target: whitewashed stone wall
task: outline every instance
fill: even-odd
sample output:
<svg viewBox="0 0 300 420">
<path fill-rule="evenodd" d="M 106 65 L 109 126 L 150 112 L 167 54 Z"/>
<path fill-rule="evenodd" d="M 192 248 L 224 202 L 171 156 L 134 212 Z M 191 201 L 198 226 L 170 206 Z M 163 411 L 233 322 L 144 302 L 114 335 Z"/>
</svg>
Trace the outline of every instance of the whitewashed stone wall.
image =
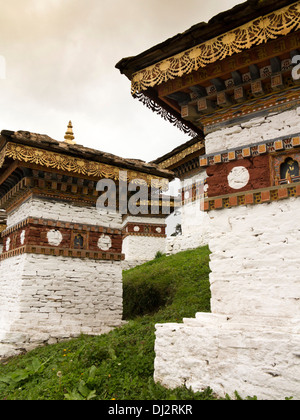
<svg viewBox="0 0 300 420">
<path fill-rule="evenodd" d="M 180 221 L 182 232 L 182 234 L 175 237 L 168 237 L 166 251 L 168 255 L 207 245 L 208 241 L 208 236 L 207 225 L 208 227 L 207 213 L 201 210 L 201 200 L 196 200 L 196 201 L 185 204 L 179 210 L 181 214 Z M 207 175 L 205 170 L 199 173 L 186 178 L 181 183 L 181 188 L 186 188 L 200 181 L 204 181 Z"/>
<path fill-rule="evenodd" d="M 202 390 L 209 386 L 222 397 L 228 392 L 233 397 L 236 390 L 244 397 L 256 395 L 260 398 L 278 399 L 293 396 L 300 399 L 300 300 L 300 263 L 299 254 L 300 238 L 299 199 L 291 199 L 285 201 L 210 212 L 210 229 L 209 246 L 212 253 L 210 278 L 212 295 L 212 314 L 197 314 L 196 319 L 185 320 L 184 324 L 157 325 L 155 379 L 165 385 L 170 387 L 186 384 L 196 390 Z"/>
<path fill-rule="evenodd" d="M 46 200 L 35 198 L 30 198 L 14 211 L 7 215 L 7 227 L 9 228 L 29 217 L 33 217 L 45 219 L 49 219 L 59 221 L 67 221 L 73 223 L 88 224 L 113 228 L 121 229 L 122 225 L 122 219 L 120 215 L 100 210 L 94 207 L 75 206 L 71 204 Z"/>
<path fill-rule="evenodd" d="M 209 246 L 212 253 L 210 265 L 212 272 L 210 276 L 212 296 L 212 311 L 221 314 L 238 314 L 251 315 L 255 311 L 255 315 L 300 318 L 300 217 L 300 201 L 297 197 L 286 200 L 253 206 L 237 207 L 219 212 L 213 211 L 209 213 L 210 221 L 210 231 Z"/>
<path fill-rule="evenodd" d="M 156 326 L 155 361 L 155 380 L 172 389 L 184 385 L 197 391 L 211 387 L 215 393 L 221 397 L 229 394 L 231 398 L 235 398 L 235 390 L 244 398 L 256 396 L 260 399 L 279 400 L 291 397 L 300 398 L 299 368 L 300 346 L 299 318 L 282 322 L 280 318 L 251 317 L 251 319 L 239 317 L 236 321 L 227 316 L 200 313 L 196 315 L 196 319 L 184 320 L 184 324 L 165 324 Z"/>
<path fill-rule="evenodd" d="M 157 252 L 159 251 L 166 254 L 166 238 L 157 237 L 135 236 L 127 236 L 123 241 L 123 246 L 122 251 L 125 255 L 125 260 L 123 263 L 123 270 L 128 269 L 152 260 L 154 259 Z"/>
<path fill-rule="evenodd" d="M 200 200 L 196 200 L 195 202 L 189 203 L 181 207 L 181 220 L 182 234 L 174 237 L 168 237 L 167 240 L 166 251 L 168 255 L 173 254 L 187 250 L 194 249 L 198 247 L 207 245 L 208 241 L 208 214 L 200 210 Z"/>
<path fill-rule="evenodd" d="M 205 140 L 206 150 L 206 154 L 208 154 L 226 150 L 271 139 L 275 139 L 281 136 L 300 133 L 300 108 L 259 118 L 255 118 L 243 123 L 234 125 L 230 127 L 222 129 L 207 135 Z"/>
<path fill-rule="evenodd" d="M 202 246 L 207 245 L 207 214 L 201 210 L 201 203 L 200 199 L 195 201 L 184 204 L 179 210 L 180 214 L 180 221 L 182 233 L 181 235 L 168 237 L 167 242 L 167 255 L 173 254 Z M 198 173 L 198 174 L 187 177 L 181 182 L 181 188 L 188 188 L 200 181 L 204 181 L 207 175 L 205 170 Z"/>
<path fill-rule="evenodd" d="M 233 397 L 236 390 L 243 398 L 256 395 L 261 399 L 283 399 L 291 396 L 300 400 L 300 259 L 299 255 L 300 237 L 300 198 L 291 198 L 283 201 L 208 212 L 208 244 L 211 250 L 210 277 L 212 295 L 211 304 L 212 314 L 197 314 L 195 319 L 187 319 L 181 324 L 171 324 L 157 325 L 155 349 L 155 380 L 170 388 L 185 385 L 197 391 L 210 387 L 220 396 L 224 397 L 226 393 Z M 300 109 L 275 114 L 214 132 L 206 137 L 206 153 L 208 154 L 300 132 Z"/>
<path fill-rule="evenodd" d="M 82 333 L 94 335 L 105 333 L 122 324 L 122 282 L 120 281 L 122 274 L 121 262 L 99 261 L 28 254 L 5 260 L 1 263 L 0 314 L 0 357 L 6 356 L 17 353 L 20 349 L 30 350 L 38 345 L 55 342 L 77 336 Z"/>
<path fill-rule="evenodd" d="M 9 356 L 17 353 L 23 349 L 28 350 L 42 344 L 55 342 L 77 336 L 82 333 L 95 335 L 105 333 L 122 324 L 122 262 L 60 257 L 47 255 L 24 254 L 1 261 L 0 269 L 0 357 Z M 121 216 L 110 214 L 99 214 L 95 209 L 73 206 L 71 204 L 55 203 L 38 199 L 32 199 L 25 203 L 16 211 L 8 215 L 8 228 L 30 216 L 42 218 L 81 223 L 94 224 L 121 229 Z"/>
<path fill-rule="evenodd" d="M 149 261 L 153 260 L 158 252 L 166 253 L 166 238 L 161 237 L 157 237 L 133 235 L 127 235 L 123 240 L 122 251 L 125 255 L 125 260 L 123 263 L 123 269 L 126 270 L 142 264 Z M 162 225 L 166 223 L 166 218 L 162 217 L 151 217 L 133 216 L 129 215 L 123 222 L 123 227 L 128 223 L 141 223 L 158 224 L 162 224 Z"/>
</svg>

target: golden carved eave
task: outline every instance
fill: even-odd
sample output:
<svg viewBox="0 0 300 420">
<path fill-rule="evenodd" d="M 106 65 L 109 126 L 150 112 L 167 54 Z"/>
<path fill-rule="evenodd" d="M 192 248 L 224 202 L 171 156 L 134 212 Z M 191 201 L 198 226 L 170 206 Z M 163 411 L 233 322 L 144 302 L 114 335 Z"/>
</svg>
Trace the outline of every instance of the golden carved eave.
<svg viewBox="0 0 300 420">
<path fill-rule="evenodd" d="M 290 5 L 265 16 L 260 17 L 250 22 L 235 29 L 162 61 L 137 72 L 133 74 L 132 81 L 132 93 L 133 95 L 166 82 L 190 73 L 217 61 L 222 60 L 234 54 L 277 38 L 283 36 L 300 29 L 300 0 Z"/>
<path fill-rule="evenodd" d="M 41 166 L 44 169 L 48 169 L 67 172 L 71 174 L 92 177 L 96 179 L 111 179 L 117 181 L 121 180 L 131 182 L 142 180 L 147 182 L 148 187 L 156 180 L 162 183 L 168 184 L 168 180 L 152 174 L 147 174 L 142 172 L 124 169 L 119 167 L 97 162 L 57 153 L 48 150 L 36 148 L 16 143 L 8 142 L 0 153 L 0 167 L 1 169 L 6 158 L 9 158 L 15 161 Z"/>
<path fill-rule="evenodd" d="M 188 147 L 181 152 L 176 154 L 173 156 L 165 160 L 158 164 L 160 168 L 164 169 L 168 169 L 172 167 L 180 162 L 187 157 L 195 153 L 205 149 L 204 142 L 200 141 L 198 142 L 192 146 Z"/>
</svg>

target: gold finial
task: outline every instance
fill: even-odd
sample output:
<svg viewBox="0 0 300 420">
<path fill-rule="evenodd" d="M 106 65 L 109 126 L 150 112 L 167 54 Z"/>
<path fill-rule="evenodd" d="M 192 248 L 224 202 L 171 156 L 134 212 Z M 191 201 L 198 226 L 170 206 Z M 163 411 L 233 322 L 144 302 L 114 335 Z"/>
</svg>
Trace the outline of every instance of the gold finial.
<svg viewBox="0 0 300 420">
<path fill-rule="evenodd" d="M 67 130 L 64 138 L 66 143 L 71 144 L 77 144 L 74 141 L 75 137 L 74 136 L 72 123 L 73 122 L 69 121 L 68 128 Z"/>
</svg>

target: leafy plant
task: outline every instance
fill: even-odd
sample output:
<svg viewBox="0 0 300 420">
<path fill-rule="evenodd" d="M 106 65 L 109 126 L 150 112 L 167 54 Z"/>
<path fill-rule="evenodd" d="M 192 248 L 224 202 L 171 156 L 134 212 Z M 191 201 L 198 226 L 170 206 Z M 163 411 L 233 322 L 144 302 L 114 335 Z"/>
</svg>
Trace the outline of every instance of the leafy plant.
<svg viewBox="0 0 300 420">
<path fill-rule="evenodd" d="M 49 359 L 42 363 L 36 358 L 34 358 L 28 366 L 27 365 L 25 369 L 20 369 L 14 370 L 14 371 L 2 376 L 0 376 L 0 383 L 8 386 L 15 385 L 16 385 L 23 382 L 27 380 L 33 376 L 42 373 L 44 369 L 46 364 L 48 363 L 50 359 Z"/>
<path fill-rule="evenodd" d="M 80 381 L 77 388 L 73 389 L 70 393 L 65 394 L 64 396 L 66 400 L 90 400 L 95 399 L 97 395 L 95 390 L 91 390 L 88 386 L 90 382 L 94 379 L 96 372 L 96 367 L 92 365 L 89 372 L 87 381 L 81 380 Z"/>
<path fill-rule="evenodd" d="M 158 259 L 164 256 L 164 255 L 161 251 L 157 251 L 156 256 L 155 254 L 155 259 Z"/>
</svg>

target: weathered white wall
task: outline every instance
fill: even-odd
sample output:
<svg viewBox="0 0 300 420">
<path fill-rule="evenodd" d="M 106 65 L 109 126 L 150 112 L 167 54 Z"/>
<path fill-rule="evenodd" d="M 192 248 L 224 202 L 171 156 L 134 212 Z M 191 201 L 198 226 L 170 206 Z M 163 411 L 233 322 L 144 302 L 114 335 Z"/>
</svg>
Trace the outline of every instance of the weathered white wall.
<svg viewBox="0 0 300 420">
<path fill-rule="evenodd" d="M 252 315 L 254 310 L 256 314 L 289 317 L 300 317 L 300 259 L 299 255 L 300 239 L 300 218 L 296 215 L 300 214 L 300 201 L 297 197 L 286 200 L 253 206 L 243 206 L 224 210 L 220 212 L 215 211 L 209 212 L 210 222 L 210 231 L 209 246 L 212 253 L 210 265 L 212 272 L 210 276 L 212 295 L 212 312 L 223 314 L 239 314 Z"/>
<path fill-rule="evenodd" d="M 6 350 L 10 349 L 13 353 L 23 348 L 29 349 L 41 344 L 50 343 L 76 336 L 82 333 L 95 335 L 105 333 L 122 324 L 122 273 L 121 262 L 100 261 L 29 254 L 24 254 L 1 262 L 0 289 L 0 357 L 8 354 Z"/>
<path fill-rule="evenodd" d="M 198 247 L 207 245 L 207 233 L 208 219 L 207 213 L 201 210 L 201 200 L 197 199 L 196 201 L 187 203 L 180 207 L 180 222 L 182 230 L 182 234 L 175 237 L 168 237 L 167 240 L 166 250 L 167 254 L 173 254 L 190 249 L 194 249 Z M 200 181 L 204 181 L 207 175 L 205 171 L 201 170 L 199 173 L 185 178 L 181 183 L 181 188 L 187 188 Z"/>
<path fill-rule="evenodd" d="M 256 395 L 261 399 L 282 399 L 292 396 L 300 400 L 300 260 L 299 256 L 300 238 L 300 198 L 291 198 L 283 201 L 212 211 L 208 213 L 207 238 L 211 252 L 210 277 L 212 295 L 211 304 L 212 314 L 197 314 L 195 319 L 186 319 L 183 324 L 157 325 L 155 349 L 155 380 L 170 388 L 185 384 L 197 391 L 210 387 L 223 398 L 227 392 L 233 397 L 236 390 L 243 397 Z M 300 109 L 275 114 L 214 132 L 206 137 L 206 153 L 208 154 L 300 132 Z"/>
<path fill-rule="evenodd" d="M 44 200 L 36 198 L 30 198 L 14 211 L 8 214 L 7 219 L 7 227 L 9 228 L 29 217 L 33 217 L 61 221 L 65 221 L 73 223 L 96 225 L 99 226 L 121 229 L 122 225 L 122 216 L 115 213 L 110 213 L 103 210 L 99 210 L 94 207 L 90 207 L 78 206 L 67 203 Z"/>
<path fill-rule="evenodd" d="M 234 125 L 234 126 L 222 129 L 207 135 L 205 140 L 206 150 L 206 154 L 208 154 L 226 150 L 271 139 L 275 139 L 281 136 L 300 133 L 300 108 L 280 113 L 276 113 L 272 115 L 264 117 L 251 119 L 244 123 Z"/>
<path fill-rule="evenodd" d="M 186 384 L 196 390 L 200 390 L 209 386 L 222 397 L 226 392 L 233 396 L 236 389 L 243 397 L 256 394 L 260 398 L 284 398 L 290 396 L 300 398 L 300 299 L 300 261 L 299 257 L 300 233 L 300 200 L 294 198 L 279 202 L 209 212 L 210 226 L 209 246 L 211 251 L 211 268 L 212 314 L 198 314 L 197 319 L 185 320 L 184 325 L 170 324 L 157 326 L 155 374 L 156 380 L 170 387 Z"/>
<path fill-rule="evenodd" d="M 184 320 L 184 324 L 165 324 L 156 326 L 155 358 L 155 380 L 167 387 L 173 388 L 184 385 L 198 391 L 211 387 L 215 393 L 221 397 L 229 394 L 231 398 L 235 398 L 235 390 L 243 398 L 256 396 L 260 399 L 279 400 L 289 397 L 300 399 L 300 374 L 299 370 L 300 344 L 299 318 L 282 322 L 280 318 L 252 317 L 248 319 L 239 318 L 236 322 L 227 316 L 198 313 L 196 319 Z"/>
<path fill-rule="evenodd" d="M 81 333 L 92 334 L 100 334 L 105 333 L 122 324 L 122 262 L 60 257 L 47 255 L 25 254 L 3 260 L 0 265 L 0 357 L 7 356 L 14 353 L 23 348 L 28 350 L 40 344 L 51 343 L 64 339 L 77 336 Z M 113 214 L 99 214 L 95 209 L 74 206 L 70 204 L 56 203 L 39 199 L 32 199 L 22 205 L 19 209 L 8 215 L 8 227 L 12 227 L 28 217 L 34 217 L 72 222 L 93 224 L 121 229 L 121 216 Z"/>
<path fill-rule="evenodd" d="M 196 200 L 196 201 L 186 204 L 180 208 L 181 214 L 181 218 L 182 234 L 175 237 L 168 237 L 166 250 L 167 254 L 174 254 L 190 249 L 194 249 L 198 247 L 207 245 L 208 241 L 208 234 L 207 230 L 208 224 L 208 214 L 200 210 L 200 200 Z"/>
<path fill-rule="evenodd" d="M 123 261 L 123 269 L 125 270 L 137 266 L 154 259 L 157 252 L 166 253 L 166 238 L 162 237 L 155 237 L 139 235 L 128 235 L 123 239 L 122 252 L 125 256 L 125 261 Z M 127 223 L 139 223 L 158 224 L 165 225 L 166 221 L 166 217 L 136 216 L 129 215 L 124 219 L 123 223 L 123 227 L 125 227 Z"/>
<path fill-rule="evenodd" d="M 125 260 L 123 263 L 123 269 L 128 269 L 152 260 L 154 259 L 157 252 L 166 253 L 166 238 L 159 237 L 141 236 L 132 236 L 130 235 L 123 239 L 123 244 L 122 251 L 125 255 Z"/>
</svg>

